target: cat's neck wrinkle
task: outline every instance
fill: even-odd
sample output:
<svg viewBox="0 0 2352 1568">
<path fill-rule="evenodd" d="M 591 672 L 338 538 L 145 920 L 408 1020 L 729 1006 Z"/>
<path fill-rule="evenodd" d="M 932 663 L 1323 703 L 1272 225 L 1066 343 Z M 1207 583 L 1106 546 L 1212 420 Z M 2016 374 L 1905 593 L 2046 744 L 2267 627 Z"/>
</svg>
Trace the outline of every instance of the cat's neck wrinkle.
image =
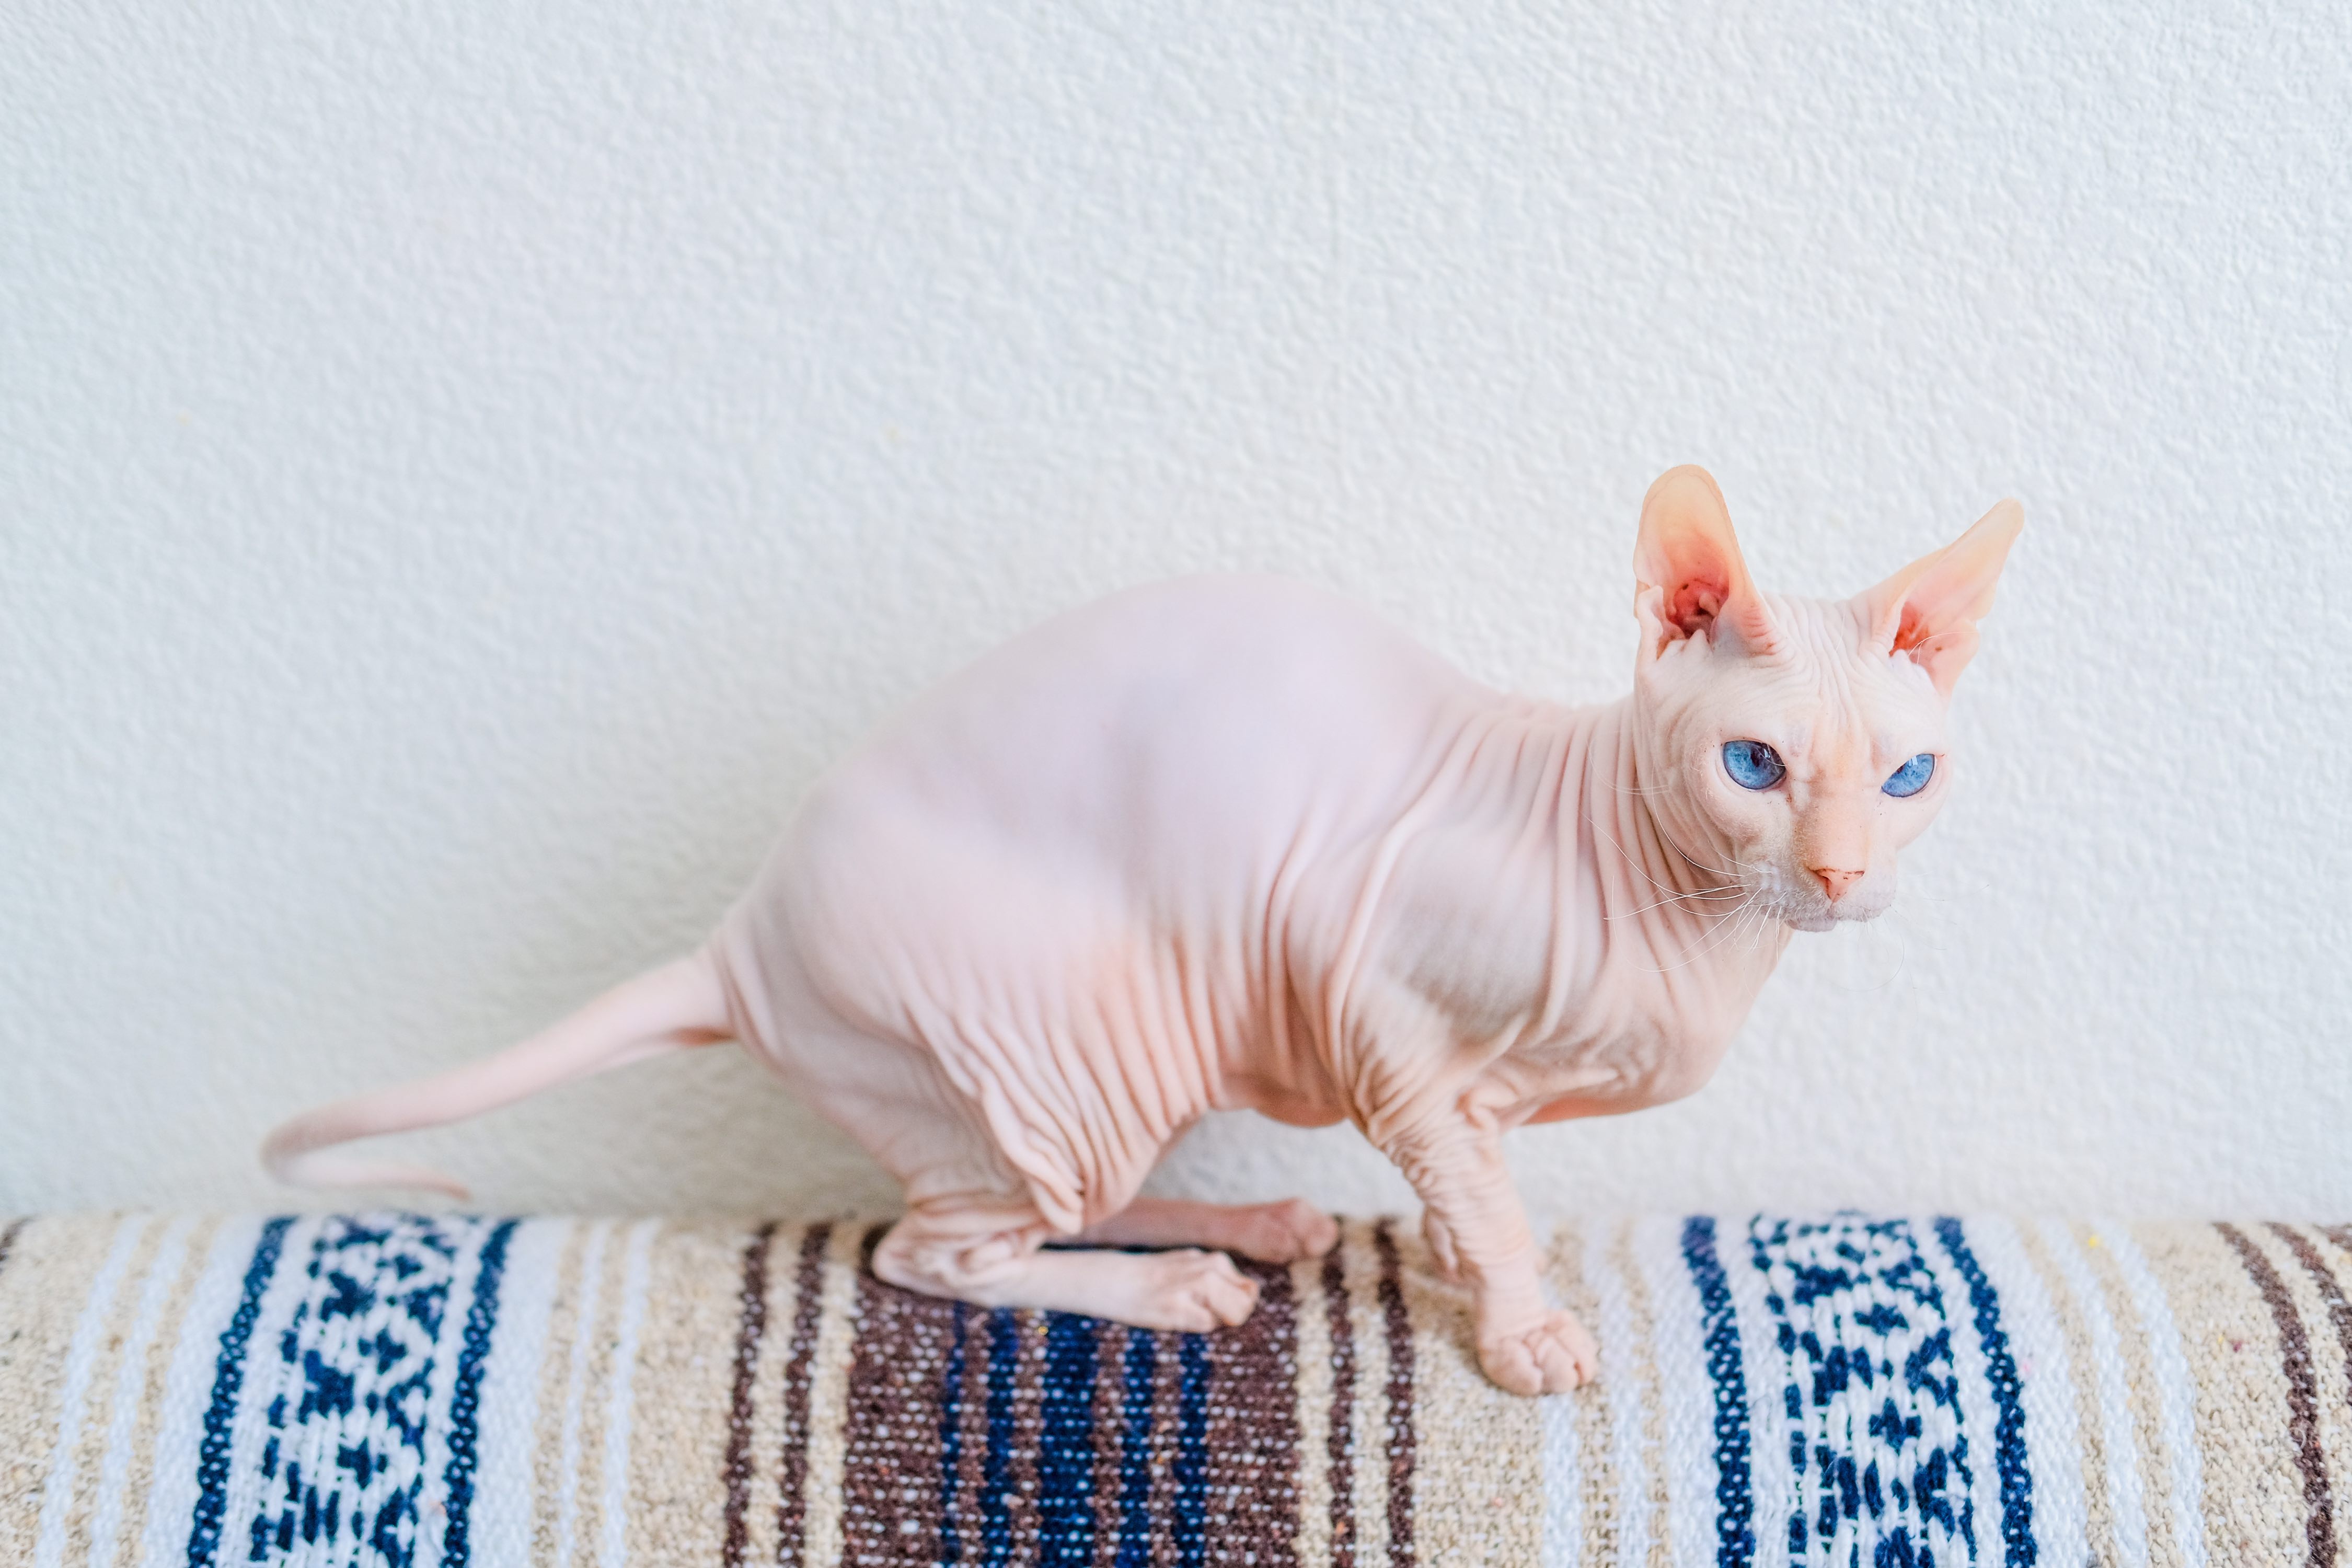
<svg viewBox="0 0 2352 1568">
<path fill-rule="evenodd" d="M 1730 970 L 1757 982 L 1775 963 L 1785 942 L 1786 930 L 1778 924 L 1742 938 L 1731 927 L 1755 916 L 1739 914 L 1729 849 L 1708 840 L 1686 846 L 1678 836 L 1670 805 L 1677 781 L 1647 772 L 1639 733 L 1639 697 L 1630 696 L 1605 712 L 1587 766 L 1583 806 L 1596 865 L 1592 886 L 1598 890 L 1603 966 L 1613 958 L 1677 991 Z"/>
</svg>

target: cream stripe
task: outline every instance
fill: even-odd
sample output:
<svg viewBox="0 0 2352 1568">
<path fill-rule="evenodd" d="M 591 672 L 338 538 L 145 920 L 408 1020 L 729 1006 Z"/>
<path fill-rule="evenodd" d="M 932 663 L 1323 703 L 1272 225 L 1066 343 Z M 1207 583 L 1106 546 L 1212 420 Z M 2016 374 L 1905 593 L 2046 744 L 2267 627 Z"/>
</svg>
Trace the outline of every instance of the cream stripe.
<svg viewBox="0 0 2352 1568">
<path fill-rule="evenodd" d="M 1571 1394 L 1541 1400 L 1543 1459 L 1541 1476 L 1543 1505 L 1542 1568 L 1580 1568 L 1583 1559 L 1585 1485 L 1579 1427 L 1598 1390 L 1597 1384 Z M 1590 1330 L 1593 1321 L 1582 1311 L 1580 1236 L 1574 1226 L 1562 1226 L 1554 1235 L 1547 1263 L 1545 1285 L 1549 1302 L 1577 1313 Z"/>
<path fill-rule="evenodd" d="M 59 1568 L 64 1557 L 68 1520 L 77 1491 L 77 1460 L 88 1393 L 101 1347 L 101 1336 L 116 1294 L 147 1225 L 146 1216 L 135 1215 L 118 1221 L 107 1256 L 86 1298 L 66 1357 L 64 1388 L 59 1422 L 45 1485 L 34 1563 L 36 1568 Z"/>
<path fill-rule="evenodd" d="M 532 1456 L 534 1504 L 530 1525 L 531 1562 L 535 1568 L 551 1568 L 560 1549 L 562 1500 L 564 1480 L 563 1448 L 564 1415 L 572 1384 L 572 1346 L 583 1335 L 582 1311 L 586 1278 L 583 1268 L 598 1224 L 584 1220 L 572 1226 L 560 1258 L 537 1399 Z"/>
<path fill-rule="evenodd" d="M 818 1336 L 811 1365 L 808 1458 L 805 1485 L 804 1565 L 808 1568 L 831 1568 L 841 1562 L 844 1547 L 842 1512 L 846 1447 L 847 1392 L 855 1339 L 854 1302 L 865 1226 L 845 1223 L 835 1226 L 826 1249 Z"/>
<path fill-rule="evenodd" d="M 2142 1471 L 2151 1459 L 2140 1452 L 2133 1415 L 2130 1384 L 2126 1374 L 2116 1327 L 2108 1315 L 2103 1291 L 2065 1223 L 2047 1218 L 2038 1224 L 2039 1236 L 2074 1304 L 2080 1331 L 2074 1344 L 2079 1355 L 2078 1365 L 2092 1374 L 2081 1379 L 2092 1417 L 2099 1422 L 2102 1451 L 2105 1461 L 2104 1482 L 2114 1531 L 2114 1554 L 2124 1563 L 2147 1561 L 2147 1506 Z"/>
<path fill-rule="evenodd" d="M 572 1325 L 562 1418 L 561 1458 L 556 1479 L 556 1527 L 554 1536 L 555 1568 L 570 1568 L 581 1511 L 578 1482 L 584 1442 L 582 1426 L 593 1350 L 605 1252 L 613 1222 L 594 1222 L 588 1226 L 580 1266 L 580 1302 Z"/>
<path fill-rule="evenodd" d="M 2000 1300 L 2002 1327 L 2010 1339 L 2021 1383 L 2020 1404 L 2025 1416 L 2034 1538 L 2043 1561 L 2070 1565 L 2090 1560 L 2078 1415 L 2064 1339 L 2046 1287 L 2026 1255 L 2018 1228 L 2004 1219 L 1988 1219 L 1969 1224 L 1967 1239 Z M 1979 1537 L 1980 1553 L 2000 1538 L 1998 1510 L 1986 1517 Z"/>
<path fill-rule="evenodd" d="M 1661 1413 L 1660 1477 L 1664 1480 L 1664 1509 L 1668 1524 L 1661 1531 L 1669 1548 L 1668 1560 L 1686 1564 L 1713 1563 L 1717 1555 L 1716 1457 L 1713 1434 L 1714 1394 L 1702 1337 L 1703 1306 L 1681 1248 L 1682 1220 L 1655 1215 L 1636 1224 L 1633 1253 L 1643 1273 L 1645 1294 L 1654 1305 Z"/>
<path fill-rule="evenodd" d="M 1298 1457 L 1299 1526 L 1294 1550 L 1299 1563 L 1319 1564 L 1328 1561 L 1331 1542 L 1330 1510 L 1332 1497 L 1328 1449 L 1330 1406 L 1335 1383 L 1328 1309 L 1322 1284 L 1323 1258 L 1310 1258 L 1293 1265 L 1290 1270 L 1296 1311 L 1296 1416 L 1299 1436 Z"/>
<path fill-rule="evenodd" d="M 117 1409 L 126 1384 L 135 1394 L 138 1371 L 130 1342 L 144 1316 L 148 1333 L 152 1331 L 153 1296 L 169 1287 L 169 1274 L 155 1279 L 157 1257 L 167 1239 L 175 1241 L 184 1224 L 151 1218 L 144 1226 L 102 1326 L 89 1379 L 83 1425 L 70 1464 L 76 1485 L 68 1503 L 62 1561 L 81 1563 L 89 1562 L 100 1513 L 119 1513 L 119 1505 L 106 1496 L 107 1458 L 115 1435 Z"/>
<path fill-rule="evenodd" d="M 2203 1516 L 2197 1500 L 2202 1496 L 2201 1462 L 2196 1437 L 2194 1389 L 2171 1309 L 2144 1254 L 2126 1226 L 2114 1225 L 2100 1233 L 2104 1249 L 2122 1277 L 2145 1332 L 2159 1425 L 2169 1464 L 2168 1503 L 2173 1538 L 2184 1563 L 2202 1565 L 2208 1558 Z"/>
<path fill-rule="evenodd" d="M 1433 1325 L 1470 1322 L 1474 1312 L 1468 1289 L 1438 1278 L 1423 1239 L 1400 1224 L 1395 1232 L 1402 1292 L 1414 1332 L 1413 1425 L 1417 1442 L 1414 1468 L 1413 1547 L 1417 1562 L 1425 1564 L 1495 1564 L 1528 1568 L 1543 1552 L 1543 1405 L 1568 1403 L 1573 1394 L 1538 1400 L 1507 1394 L 1484 1376 L 1467 1337 L 1428 1331 Z"/>
<path fill-rule="evenodd" d="M 2049 1297 L 2064 1347 L 2077 1420 L 2077 1434 L 2086 1514 L 2086 1531 L 2092 1560 L 2099 1562 L 2119 1561 L 2116 1511 L 2108 1464 L 2108 1447 L 2097 1382 L 2098 1374 L 2079 1304 L 2053 1259 L 2040 1223 L 2021 1219 L 2017 1226 L 2022 1251 Z"/>
<path fill-rule="evenodd" d="M 1639 1568 L 1649 1563 L 1655 1537 L 1654 1510 L 1647 1503 L 1651 1491 L 1651 1469 L 1644 1441 L 1645 1408 L 1655 1401 L 1646 1329 L 1635 1312 L 1622 1262 L 1630 1221 L 1613 1221 L 1594 1235 L 1587 1266 L 1598 1307 L 1601 1379 L 1610 1393 L 1613 1415 L 1611 1467 L 1616 1479 L 1612 1496 L 1616 1553 L 1595 1559 L 1617 1568 Z"/>
<path fill-rule="evenodd" d="M 749 1485 L 747 1490 L 745 1563 L 768 1564 L 779 1561 L 778 1515 L 782 1496 L 786 1391 L 793 1332 L 800 1304 L 798 1284 L 801 1254 L 809 1226 L 781 1226 L 772 1240 L 766 1262 L 766 1322 L 753 1373 Z M 978 1312 L 969 1314 L 968 1335 L 977 1334 L 982 1319 Z M 967 1360 L 979 1353 L 967 1337 Z M 822 1276 L 816 1287 L 822 1296 Z"/>
<path fill-rule="evenodd" d="M 117 1368 L 111 1415 L 102 1457 L 87 1561 L 100 1568 L 111 1563 L 124 1513 L 124 1484 L 129 1471 L 135 1431 L 148 1382 L 149 1351 L 162 1320 L 163 1306 L 181 1279 L 193 1217 L 173 1219 L 162 1233 Z"/>
<path fill-rule="evenodd" d="M 754 1227 L 744 1221 L 666 1224 L 650 1247 L 646 1314 L 633 1376 L 647 1397 L 632 1405 L 626 1540 L 633 1561 L 658 1561 L 667 1558 L 719 1568 L 724 1554 L 727 1467 L 734 1378 L 734 1352 L 741 1321 L 742 1261 Z"/>
<path fill-rule="evenodd" d="M 1587 1568 L 1605 1568 L 1622 1562 L 1620 1533 L 1623 1500 L 1615 1468 L 1622 1392 L 1611 1379 L 1605 1323 L 1593 1279 L 1601 1226 L 1588 1224 L 1565 1234 L 1557 1254 L 1562 1300 L 1594 1332 L 1602 1351 L 1600 1376 L 1574 1396 L 1576 1430 L 1582 1476 L 1573 1479 L 1580 1492 L 1578 1556 Z"/>
<path fill-rule="evenodd" d="M 479 1469 L 471 1521 L 476 1562 L 503 1567 L 532 1561 L 533 1522 L 541 1495 L 535 1460 L 545 1411 L 541 1402 L 552 1317 L 564 1270 L 579 1226 L 571 1219 L 524 1221 L 510 1237 L 493 1344 L 482 1378 L 478 1435 Z"/>
<path fill-rule="evenodd" d="M 582 1562 L 601 1558 L 603 1533 L 605 1522 L 604 1461 L 613 1436 L 606 1424 L 611 1392 L 618 1373 L 617 1341 L 627 1257 L 622 1220 L 608 1222 L 607 1243 L 600 1261 L 596 1319 L 592 1334 L 586 1382 L 583 1391 L 580 1455 L 574 1476 L 579 1513 L 573 1547 Z"/>
<path fill-rule="evenodd" d="M 2134 1229 L 2170 1300 L 2197 1396 L 2195 1421 L 2204 1485 L 2200 1496 L 2208 1542 L 2223 1561 L 2234 1563 L 2299 1563 L 2307 1560 L 2306 1510 L 2288 1428 L 2289 1408 L 2279 1333 L 2269 1309 L 2235 1251 L 2210 1226 L 2149 1225 Z"/>
<path fill-rule="evenodd" d="M 125 1489 L 113 1527 L 114 1545 L 109 1555 L 93 1554 L 93 1562 L 104 1568 L 131 1568 L 145 1527 L 150 1499 L 157 1485 L 156 1450 L 168 1397 L 169 1380 L 173 1363 L 172 1329 L 187 1323 L 219 1222 L 210 1217 L 196 1220 L 178 1248 L 181 1261 L 160 1311 L 157 1332 L 152 1335 L 142 1363 L 135 1402 L 136 1413 L 127 1447 L 126 1473 L 120 1485 Z"/>
<path fill-rule="evenodd" d="M 1636 1252 L 1638 1235 L 1636 1222 L 1628 1221 L 1621 1227 L 1614 1249 L 1614 1264 L 1626 1289 L 1627 1308 L 1634 1337 L 1635 1363 L 1641 1405 L 1642 1475 L 1649 1524 L 1646 1561 L 1654 1568 L 1664 1568 L 1674 1562 L 1669 1472 L 1666 1467 L 1665 1418 L 1658 1356 L 1656 1317 L 1649 1287 Z"/>
<path fill-rule="evenodd" d="M 1352 1414 L 1352 1490 L 1358 1568 L 1386 1568 L 1391 1557 L 1387 1435 L 1391 1414 L 1386 1392 L 1391 1365 L 1384 1316 L 1378 1300 L 1380 1261 L 1374 1238 L 1375 1222 L 1360 1222 L 1348 1230 L 1345 1280 L 1358 1370 Z"/>
<path fill-rule="evenodd" d="M 633 1384 L 649 1277 L 649 1251 L 660 1221 L 646 1218 L 634 1226 L 628 1237 L 609 1396 L 604 1417 L 603 1532 L 600 1568 L 621 1568 L 626 1558 L 626 1530 Z"/>
<path fill-rule="evenodd" d="M 2102 1228 L 2079 1222 L 2073 1229 L 2098 1286 L 2098 1300 L 2112 1322 L 2122 1368 L 2123 1394 L 2130 1411 L 2138 1461 L 2137 1479 L 2146 1488 L 2143 1521 L 2149 1563 L 2172 1565 L 2184 1561 L 2176 1528 L 2170 1455 L 2164 1430 L 2158 1387 L 2147 1330 Z"/>
<path fill-rule="evenodd" d="M 146 1521 L 138 1541 L 139 1561 L 149 1564 L 184 1562 L 197 1493 L 196 1471 L 205 1420 L 216 1372 L 221 1335 L 234 1316 L 264 1221 L 257 1216 L 226 1221 L 211 1244 L 184 1310 L 176 1312 L 177 1333 L 153 1438 L 152 1485 L 144 1500 Z"/>
</svg>

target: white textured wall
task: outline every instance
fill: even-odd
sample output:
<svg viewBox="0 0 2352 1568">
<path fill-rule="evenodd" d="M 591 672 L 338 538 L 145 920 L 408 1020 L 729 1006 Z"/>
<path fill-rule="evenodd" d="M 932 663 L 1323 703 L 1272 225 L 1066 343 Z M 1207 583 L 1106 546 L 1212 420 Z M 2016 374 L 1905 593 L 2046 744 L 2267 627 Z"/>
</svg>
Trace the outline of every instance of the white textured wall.
<svg viewBox="0 0 2352 1568">
<path fill-rule="evenodd" d="M 2352 1213 L 2352 983 L 2346 978 L 2352 461 L 2352 28 L 2333 2 L 2092 16 L 2093 6 L 1791 7 L 1578 4 L 1266 5 L 334 6 L 221 0 L 204 6 L 10 5 L 0 32 L 0 1206 L 276 1201 L 251 1160 L 261 1130 L 303 1103 L 484 1052 L 698 936 L 820 766 L 894 701 L 1026 622 L 1123 583 L 1208 567 L 1277 568 L 1352 590 L 1490 680 L 1589 699 L 1627 684 L 1631 526 L 1646 480 L 1677 460 L 1714 468 L 1769 585 L 1852 592 L 2016 493 L 2030 522 L 1961 703 L 1968 786 L 1908 859 L 1894 919 L 1797 945 L 1714 1087 L 1671 1110 L 1521 1134 L 1516 1157 L 1542 1203 L 2011 1205 Z M 420 1142 L 498 1205 L 625 1207 L 888 1202 L 864 1158 L 730 1053 L 614 1077 Z M 1162 1179 L 1198 1191 L 1402 1204 L 1404 1191 L 1354 1139 L 1228 1119 L 1201 1130 Z"/>
</svg>

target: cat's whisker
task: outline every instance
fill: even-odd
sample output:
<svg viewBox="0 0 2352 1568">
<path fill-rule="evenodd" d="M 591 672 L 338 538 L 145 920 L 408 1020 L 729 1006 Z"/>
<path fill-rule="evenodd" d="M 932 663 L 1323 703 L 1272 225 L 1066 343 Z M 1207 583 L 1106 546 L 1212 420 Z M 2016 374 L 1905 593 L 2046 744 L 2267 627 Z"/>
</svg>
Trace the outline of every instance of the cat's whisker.
<svg viewBox="0 0 2352 1568">
<path fill-rule="evenodd" d="M 1685 891 L 1660 881 L 1639 864 L 1597 819 L 1589 819 L 1594 832 L 1616 850 L 1623 864 L 1664 896 L 1666 902 L 1687 895 Z M 1741 868 L 1711 867 L 1696 860 L 1667 839 L 1667 846 L 1686 863 L 1702 871 L 1727 879 L 1713 889 L 1709 889 L 1710 894 L 1744 882 Z"/>
<path fill-rule="evenodd" d="M 1595 834 L 1610 844 L 1617 852 L 1623 865 L 1660 891 L 1671 897 L 1676 895 L 1679 890 L 1659 881 L 1646 871 L 1602 826 L 1597 819 L 1589 819 Z"/>
<path fill-rule="evenodd" d="M 1712 933 L 1707 941 L 1695 951 L 1686 951 L 1685 957 L 1674 964 L 1650 970 L 1654 974 L 1670 973 L 1688 965 L 1720 946 L 1742 929 L 1745 916 L 1761 912 L 1761 904 L 1752 898 L 1745 899 L 1736 909 L 1717 918 L 1729 922 Z"/>
<path fill-rule="evenodd" d="M 1669 838 L 1664 841 L 1684 861 L 1696 868 L 1717 876 L 1735 877 L 1739 874 L 1737 869 L 1719 867 L 1700 859 Z"/>
<path fill-rule="evenodd" d="M 1740 885 L 1735 882 L 1724 884 L 1718 887 L 1694 890 L 1687 893 L 1675 893 L 1635 909 L 1604 915 L 1605 920 L 1612 921 L 1633 917 L 1685 899 L 1708 902 L 1740 896 Z"/>
</svg>

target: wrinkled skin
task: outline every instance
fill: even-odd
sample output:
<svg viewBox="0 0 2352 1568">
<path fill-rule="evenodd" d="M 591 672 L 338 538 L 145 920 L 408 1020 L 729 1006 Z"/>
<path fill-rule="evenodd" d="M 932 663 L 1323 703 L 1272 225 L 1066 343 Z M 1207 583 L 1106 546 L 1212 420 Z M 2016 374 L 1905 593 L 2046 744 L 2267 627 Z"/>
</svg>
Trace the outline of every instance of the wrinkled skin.
<svg viewBox="0 0 2352 1568">
<path fill-rule="evenodd" d="M 1853 601 L 1779 598 L 1754 590 L 1712 479 L 1685 468 L 1664 476 L 1645 501 L 1635 563 L 1642 642 L 1630 699 L 1576 711 L 1484 689 L 1349 601 L 1279 579 L 1203 578 L 1139 588 L 1061 616 L 1004 646 L 919 699 L 836 766 L 805 800 L 764 869 L 699 952 L 632 983 L 503 1057 L 298 1118 L 270 1140 L 271 1164 L 293 1179 L 447 1183 L 427 1172 L 322 1160 L 326 1143 L 469 1115 L 565 1077 L 730 1037 L 774 1068 L 905 1183 L 909 1209 L 877 1248 L 876 1270 L 901 1287 L 990 1304 L 1055 1308 L 1160 1329 L 1203 1330 L 1245 1318 L 1256 1289 L 1223 1252 L 1283 1262 L 1329 1249 L 1334 1223 L 1299 1202 L 1237 1208 L 1137 1198 L 1162 1152 L 1207 1110 L 1250 1109 L 1298 1126 L 1350 1121 L 1399 1165 L 1423 1199 L 1433 1253 L 1475 1296 L 1479 1361 L 1497 1384 L 1527 1394 L 1577 1387 L 1597 1366 L 1590 1333 L 1542 1300 L 1537 1248 L 1501 1158 L 1501 1135 L 1524 1123 L 1628 1111 L 1689 1094 L 1707 1080 L 1790 938 L 1883 912 L 1894 896 L 1895 855 L 1937 813 L 1952 780 L 1943 713 L 2019 521 L 2004 502 L 1955 543 Z M 1725 772 L 1722 746 L 1745 738 L 1770 743 L 1788 771 L 1771 789 L 1744 789 Z M 1938 759 L 1927 789 L 1897 800 L 1880 784 L 1917 752 Z M 1152 1253 L 1039 1247 L 1055 1237 L 1187 1248 Z"/>
</svg>

